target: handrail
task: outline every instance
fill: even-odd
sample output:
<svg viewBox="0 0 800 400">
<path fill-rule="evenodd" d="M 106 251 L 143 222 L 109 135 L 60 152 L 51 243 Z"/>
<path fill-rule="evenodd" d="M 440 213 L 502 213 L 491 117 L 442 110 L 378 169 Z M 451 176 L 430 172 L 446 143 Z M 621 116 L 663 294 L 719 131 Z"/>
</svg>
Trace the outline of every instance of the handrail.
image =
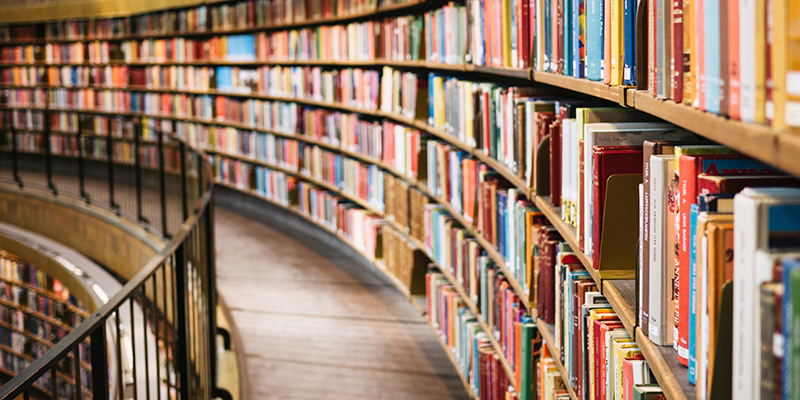
<svg viewBox="0 0 800 400">
<path fill-rule="evenodd" d="M 159 400 L 163 391 L 177 390 L 182 399 L 201 396 L 208 398 L 215 388 L 215 359 L 214 341 L 216 326 L 214 318 L 215 291 L 213 249 L 213 174 L 207 156 L 202 150 L 190 147 L 169 132 L 155 130 L 159 138 L 159 193 L 162 211 L 162 236 L 170 238 L 169 242 L 104 305 L 41 356 L 0 388 L 0 399 L 14 399 L 22 395 L 28 398 L 30 390 L 50 372 L 50 391 L 54 398 L 80 398 L 83 390 L 91 390 L 94 399 L 108 398 L 109 394 L 109 363 L 116 361 L 116 387 L 122 400 L 125 386 L 132 383 L 134 392 L 155 389 Z M 184 219 L 176 233 L 167 232 L 167 213 L 163 138 L 166 134 L 180 143 L 181 206 L 179 211 Z M 81 351 L 85 357 L 87 346 L 91 355 L 91 386 L 81 383 L 82 372 L 80 365 L 72 370 L 74 381 L 71 391 L 61 386 L 54 371 L 62 371 L 69 353 L 74 353 L 74 360 L 81 360 Z M 187 154 L 196 156 L 199 185 L 199 207 L 189 207 L 187 199 Z M 107 159 L 111 200 L 107 206 L 114 210 L 114 169 L 132 166 L 114 162 L 112 137 L 109 133 Z M 137 207 L 141 210 L 141 152 L 137 139 L 135 156 Z M 16 135 L 12 130 L 12 148 L 14 163 L 14 178 L 20 185 Z M 56 196 L 51 168 L 52 157 L 58 157 L 46 152 L 48 186 Z M 80 196 L 84 196 L 84 170 L 82 153 L 78 150 L 81 190 Z M 123 359 L 131 361 L 133 372 L 132 379 L 123 379 L 123 371 L 128 375 L 130 369 L 123 366 Z M 165 356 L 164 378 L 167 385 L 162 385 L 160 354 Z M 120 315 L 127 312 L 131 327 L 120 324 Z M 123 336 L 131 335 L 131 344 L 122 350 Z M 154 353 L 156 358 L 154 383 L 150 358 Z M 107 335 L 107 325 L 117 322 L 113 335 Z M 142 126 L 136 122 L 136 138 L 141 137 Z M 145 374 L 137 373 L 137 367 L 145 367 Z M 49 148 L 48 126 L 44 129 Z M 170 372 L 174 373 L 176 381 L 172 385 Z M 135 349 L 144 343 L 144 352 Z M 109 359 L 108 350 L 117 352 Z M 140 210 L 137 220 L 143 223 Z M 145 377 L 145 383 L 139 381 L 140 375 Z"/>
</svg>

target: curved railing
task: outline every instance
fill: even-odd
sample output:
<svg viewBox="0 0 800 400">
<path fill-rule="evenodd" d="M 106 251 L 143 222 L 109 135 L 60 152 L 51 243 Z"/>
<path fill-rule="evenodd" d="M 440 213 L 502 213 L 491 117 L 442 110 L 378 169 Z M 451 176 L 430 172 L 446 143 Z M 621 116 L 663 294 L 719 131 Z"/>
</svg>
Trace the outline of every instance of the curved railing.
<svg viewBox="0 0 800 400">
<path fill-rule="evenodd" d="M 0 399 L 30 398 L 75 399 L 135 398 L 160 399 L 212 398 L 215 390 L 215 284 L 212 193 L 213 179 L 207 158 L 202 151 L 190 147 L 167 131 L 140 124 L 137 120 L 118 118 L 103 121 L 81 120 L 74 136 L 75 150 L 72 154 L 54 156 L 49 150 L 53 140 L 48 122 L 43 132 L 31 139 L 25 131 L 10 131 L 0 142 L 0 160 L 12 165 L 0 165 L 0 182 L 16 184 L 25 191 L 38 191 L 75 199 L 109 210 L 140 225 L 166 242 L 165 246 L 104 305 L 70 333 L 0 388 Z M 29 140 L 39 141 L 39 149 L 32 146 Z"/>
</svg>

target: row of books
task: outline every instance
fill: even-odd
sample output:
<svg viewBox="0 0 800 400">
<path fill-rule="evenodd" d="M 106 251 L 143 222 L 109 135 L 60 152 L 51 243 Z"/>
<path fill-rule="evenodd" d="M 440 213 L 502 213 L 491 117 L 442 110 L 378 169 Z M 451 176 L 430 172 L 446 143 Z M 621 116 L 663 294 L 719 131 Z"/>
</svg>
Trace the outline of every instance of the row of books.
<svg viewBox="0 0 800 400">
<path fill-rule="evenodd" d="M 91 159 L 99 161 L 108 161 L 108 138 L 83 136 L 79 139 L 75 134 L 51 134 L 48 142 L 44 134 L 37 132 L 15 132 L 14 137 L 17 152 L 43 154 L 48 145 L 50 154 L 57 156 L 76 157 L 81 156 L 85 159 Z M 136 164 L 136 146 L 134 142 L 127 141 L 113 140 L 112 145 L 113 161 L 119 164 L 132 165 Z M 152 143 L 140 143 L 138 150 L 140 167 L 155 169 L 159 168 L 160 157 L 158 147 Z M 165 171 L 179 171 L 181 157 L 179 149 L 175 147 L 164 147 L 163 152 Z M 6 151 L 11 149 L 11 132 L 6 132 L 7 137 L 2 141 Z"/>
<path fill-rule="evenodd" d="M 331 103 L 338 103 L 373 110 L 378 108 L 380 71 L 358 69 L 324 70 L 319 67 L 291 67 L 269 66 L 258 68 L 170 66 L 135 67 L 107 66 L 103 67 L 15 67 L 4 69 L 4 83 L 15 86 L 48 85 L 58 87 L 80 87 L 129 88 L 134 91 L 159 90 L 215 91 L 224 93 L 249 94 L 300 98 Z M 388 110 L 392 109 L 392 98 L 382 99 Z M 397 82 L 397 87 L 403 87 L 400 83 L 401 75 L 396 80 L 385 83 L 391 85 Z M 412 82 L 402 82 L 403 85 L 416 85 L 416 79 L 409 76 Z M 384 92 L 392 88 L 388 86 Z"/>
<path fill-rule="evenodd" d="M 648 3 L 647 34 L 647 87 L 654 96 L 672 99 L 700 109 L 748 122 L 769 123 L 779 127 L 797 125 L 800 120 L 794 111 L 798 95 L 791 84 L 794 71 L 789 48 L 794 43 L 788 29 L 793 20 L 790 5 L 785 2 L 755 5 L 723 4 L 710 3 L 708 8 L 700 1 L 676 4 L 652 0 Z M 424 15 L 424 45 L 428 61 L 460 63 L 466 60 L 475 64 L 510 67 L 532 66 L 537 70 L 603 82 L 612 85 L 636 85 L 636 2 L 593 0 L 588 2 L 576 0 L 552 2 L 512 0 L 474 0 L 463 6 L 452 4 Z M 189 60 L 204 59 L 252 60 L 286 56 L 290 59 L 314 59 L 330 49 L 348 58 L 334 56 L 331 60 L 372 60 L 376 58 L 375 47 L 387 40 L 374 40 L 383 31 L 380 20 L 354 23 L 372 29 L 351 29 L 340 24 L 340 36 L 316 32 L 329 26 L 269 34 L 225 36 L 214 37 L 205 44 L 185 39 L 128 42 L 119 50 L 132 54 L 134 49 L 153 61 L 188 60 L 183 57 L 169 57 L 167 53 L 182 54 L 191 53 Z M 84 43 L 50 44 L 42 48 L 23 45 L 3 48 L 3 60 L 29 64 L 39 60 L 79 62 L 106 62 L 114 57 L 107 43 L 98 42 L 84 47 Z M 418 24 L 399 24 L 409 35 L 408 49 L 422 47 Z M 271 53 L 270 48 L 287 49 L 282 53 Z M 355 50 L 338 48 L 354 43 Z"/>
<path fill-rule="evenodd" d="M 379 5 L 386 6 L 401 2 L 389 0 L 378 1 L 372 0 L 247 0 L 249 1 L 230 2 L 214 5 L 202 5 L 195 7 L 149 13 L 132 17 L 70 21 L 58 21 L 33 25 L 3 26 L 0 30 L 0 38 L 7 40 L 86 40 L 123 38 L 129 36 L 164 35 L 168 34 L 172 35 L 223 30 L 266 28 L 276 25 L 304 22 L 336 17 L 341 17 L 373 10 Z"/>
<path fill-rule="evenodd" d="M 311 146 L 300 143 L 295 150 L 289 145 L 287 152 L 281 151 L 285 159 L 274 167 L 290 171 L 295 174 L 331 185 L 344 193 L 365 201 L 378 210 L 384 210 L 383 171 L 374 165 L 365 164 L 360 162 L 323 149 L 317 146 Z M 214 159 L 223 165 L 217 168 L 221 171 L 231 171 L 226 174 L 234 177 L 234 184 L 243 185 L 250 189 L 256 189 L 256 166 L 250 163 L 221 156 Z"/>
<path fill-rule="evenodd" d="M 426 274 L 427 298 L 427 319 L 437 331 L 448 350 L 452 352 L 461 367 L 460 373 L 469 383 L 471 389 L 479 399 L 497 400 L 506 399 L 509 392 L 509 381 L 514 378 L 508 376 L 489 340 L 490 333 L 484 331 L 469 308 L 450 283 L 443 275 L 434 271 Z"/>
<path fill-rule="evenodd" d="M 768 2 L 758 3 L 727 1 L 695 1 L 675 3 L 656 0 L 648 1 L 647 44 L 648 51 L 647 88 L 654 96 L 671 99 L 709 112 L 752 123 L 769 123 L 776 127 L 797 126 L 800 122 L 796 111 L 800 95 L 792 83 L 798 67 L 794 47 L 798 40 L 792 29 L 798 22 L 797 4 L 790 2 Z"/>
<path fill-rule="evenodd" d="M 0 281 L 0 298 L 22 306 L 29 310 L 52 317 L 68 326 L 73 326 L 80 323 L 82 316 L 69 307 L 66 303 L 34 290 L 12 284 L 4 281 Z"/>
</svg>

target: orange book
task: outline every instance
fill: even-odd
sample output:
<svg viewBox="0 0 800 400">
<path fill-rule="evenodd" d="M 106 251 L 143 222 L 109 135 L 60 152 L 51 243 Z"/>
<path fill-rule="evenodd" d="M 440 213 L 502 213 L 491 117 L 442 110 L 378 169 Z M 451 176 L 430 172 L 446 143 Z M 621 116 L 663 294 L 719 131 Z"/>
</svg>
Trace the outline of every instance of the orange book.
<svg viewBox="0 0 800 400">
<path fill-rule="evenodd" d="M 784 111 L 784 116 L 785 124 L 793 127 L 800 126 L 800 3 L 797 1 L 788 1 L 788 10 L 787 14 L 788 18 L 786 22 L 788 39 L 787 47 L 787 67 L 786 76 L 784 81 L 786 85 L 786 103 Z"/>
<path fill-rule="evenodd" d="M 611 62 L 612 58 L 611 49 L 611 24 L 607 21 L 611 21 L 611 8 L 608 1 L 603 9 L 604 17 L 603 32 L 604 47 L 603 66 L 603 82 L 607 85 L 611 85 Z M 553 25 L 557 25 L 554 22 Z"/>
</svg>

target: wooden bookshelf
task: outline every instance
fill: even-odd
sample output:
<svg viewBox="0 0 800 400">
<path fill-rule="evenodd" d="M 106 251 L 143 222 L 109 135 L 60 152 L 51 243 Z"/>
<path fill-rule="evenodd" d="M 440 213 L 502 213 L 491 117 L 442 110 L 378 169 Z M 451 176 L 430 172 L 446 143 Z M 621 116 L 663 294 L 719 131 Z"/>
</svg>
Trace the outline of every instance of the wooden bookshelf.
<svg viewBox="0 0 800 400">
<path fill-rule="evenodd" d="M 579 398 L 569 383 L 569 379 L 566 370 L 561 361 L 559 356 L 561 353 L 560 349 L 556 347 L 553 335 L 555 328 L 554 324 L 549 324 L 538 317 L 536 320 L 538 329 L 543 339 L 544 343 L 548 348 L 553 357 L 552 357 L 555 362 L 556 366 L 564 381 L 566 387 L 572 400 L 578 400 Z"/>
<path fill-rule="evenodd" d="M 645 91 L 623 86 L 609 86 L 602 83 L 528 69 L 488 67 L 465 63 L 459 64 L 432 63 L 424 60 L 398 61 L 378 59 L 360 61 L 303 60 L 277 60 L 244 62 L 199 60 L 191 61 L 139 61 L 127 64 L 120 60 L 113 60 L 106 63 L 2 63 L 1 66 L 105 66 L 110 65 L 157 66 L 231 66 L 254 67 L 265 65 L 304 66 L 309 65 L 335 69 L 353 67 L 373 69 L 386 66 L 417 71 L 464 75 L 477 80 L 517 81 L 528 84 L 541 84 L 642 111 L 780 168 L 793 175 L 800 176 L 800 164 L 795 160 L 800 151 L 800 135 L 793 131 L 735 121 L 668 100 L 657 99 Z M 687 370 L 679 364 L 672 348 L 655 346 L 638 327 L 636 281 L 595 269 L 590 258 L 580 251 L 575 228 L 562 221 L 559 210 L 551 205 L 549 197 L 532 194 L 524 179 L 497 160 L 464 142 L 456 136 L 428 125 L 427 121 L 387 112 L 340 103 L 323 102 L 314 99 L 209 90 L 188 90 L 134 86 L 118 87 L 80 87 L 37 85 L 37 88 L 90 89 L 164 93 L 179 93 L 290 102 L 389 120 L 415 128 L 464 151 L 502 176 L 540 209 L 575 253 L 613 307 L 629 334 L 635 339 L 669 399 L 695 399 L 695 387 L 687 382 Z M 431 192 L 423 181 L 410 178 L 383 161 L 328 142 L 297 133 L 283 133 L 232 121 L 127 112 L 96 111 L 64 108 L 49 110 L 101 115 L 121 115 L 152 118 L 253 130 L 318 146 L 363 162 L 375 165 L 401 179 L 436 203 L 441 204 L 476 240 L 503 273 L 527 310 L 534 316 L 536 310 L 522 286 L 505 264 L 504 256 L 470 223 L 447 200 Z M 133 40 L 175 37 L 208 37 L 214 35 L 241 34 L 262 31 L 274 31 L 363 20 L 375 20 L 379 17 L 417 12 L 439 6 L 443 1 L 415 0 L 335 17 L 237 29 L 160 33 L 103 38 L 65 39 L 45 39 L 30 41 L 7 41 L 2 46 L 6 45 Z M 334 185 L 311 178 L 294 171 L 249 157 L 217 150 L 207 152 L 280 171 L 317 185 L 380 215 L 386 214 L 365 200 L 344 192 Z M 554 353 L 553 327 L 538 319 L 537 324 L 547 344 Z M 477 309 L 446 268 L 440 268 L 474 313 Z M 364 255 L 381 271 L 392 279 L 390 274 L 378 259 Z M 395 277 L 393 283 L 415 304 L 415 300 Z M 288 208 L 323 228 L 328 228 L 297 210 Z M 37 107 L 4 107 L 4 109 L 45 110 Z M 406 235 L 413 244 L 425 252 L 423 244 Z M 405 232 L 401 226 L 391 221 L 387 224 L 400 232 Z M 492 329 L 476 314 L 482 326 L 489 334 Z M 252 190 L 235 189 L 262 198 Z M 559 370 L 567 380 L 563 366 L 557 359 Z M 501 358 L 504 368 L 509 372 L 508 360 Z M 32 88 L 12 85 L 0 85 L 5 88 Z M 453 366 L 458 366 L 454 356 L 448 351 Z M 497 351 L 499 345 L 494 339 L 492 344 Z M 569 388 L 572 399 L 578 398 Z"/>
</svg>

